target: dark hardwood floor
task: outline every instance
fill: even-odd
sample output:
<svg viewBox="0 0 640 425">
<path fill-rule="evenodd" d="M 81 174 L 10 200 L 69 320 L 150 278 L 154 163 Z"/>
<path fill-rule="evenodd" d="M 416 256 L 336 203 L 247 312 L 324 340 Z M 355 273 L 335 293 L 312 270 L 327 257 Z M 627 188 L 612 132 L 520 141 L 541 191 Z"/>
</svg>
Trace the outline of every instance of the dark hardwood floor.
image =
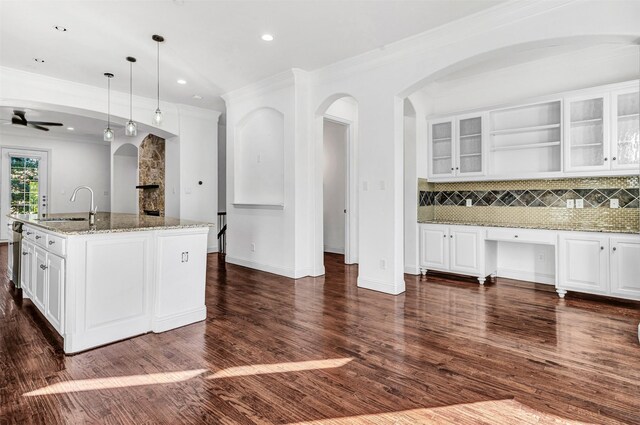
<svg viewBox="0 0 640 425">
<path fill-rule="evenodd" d="M 640 423 L 640 346 L 636 337 L 640 313 L 639 304 L 571 296 L 562 301 L 547 287 L 500 279 L 483 289 L 473 280 L 434 275 L 422 279 L 407 275 L 407 293 L 395 297 L 356 288 L 357 267 L 342 265 L 340 256 L 326 255 L 327 277 L 293 280 L 222 263 L 216 255 L 209 255 L 207 296 L 208 320 L 163 334 L 149 334 L 65 358 L 56 337 L 38 319 L 30 302 L 22 302 L 5 277 L 6 245 L 0 251 L 0 424 L 177 424 L 254 423 L 375 424 L 453 423 L 457 424 Z"/>
</svg>

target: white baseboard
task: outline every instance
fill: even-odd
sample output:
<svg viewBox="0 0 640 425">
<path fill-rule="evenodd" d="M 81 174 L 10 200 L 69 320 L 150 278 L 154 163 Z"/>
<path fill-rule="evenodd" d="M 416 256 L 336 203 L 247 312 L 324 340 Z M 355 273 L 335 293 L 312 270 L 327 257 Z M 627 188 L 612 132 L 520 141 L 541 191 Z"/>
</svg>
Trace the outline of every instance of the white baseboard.
<svg viewBox="0 0 640 425">
<path fill-rule="evenodd" d="M 391 282 L 382 281 L 358 276 L 357 281 L 357 286 L 360 288 L 368 289 L 393 295 L 397 295 L 403 293 L 405 290 L 404 280 L 401 285 L 397 285 Z"/>
<path fill-rule="evenodd" d="M 152 325 L 152 331 L 155 333 L 159 333 L 201 321 L 206 320 L 206 308 L 204 305 L 203 307 L 193 310 L 169 316 L 154 319 Z"/>
<path fill-rule="evenodd" d="M 555 275 L 551 274 L 539 273 L 532 272 L 527 270 L 518 270 L 514 269 L 498 268 L 497 272 L 497 276 L 507 278 L 551 285 L 555 285 Z"/>
<path fill-rule="evenodd" d="M 404 273 L 406 274 L 415 275 L 419 275 L 420 273 L 419 267 L 414 265 L 405 265 L 404 269 Z"/>
<path fill-rule="evenodd" d="M 325 252 L 344 255 L 344 248 L 338 248 L 334 247 L 324 246 L 324 252 Z"/>
<path fill-rule="evenodd" d="M 224 260 L 228 263 L 262 271 L 295 279 L 296 277 L 296 271 L 292 268 L 286 268 L 279 266 L 271 265 L 250 260 L 237 258 L 226 255 Z"/>
</svg>

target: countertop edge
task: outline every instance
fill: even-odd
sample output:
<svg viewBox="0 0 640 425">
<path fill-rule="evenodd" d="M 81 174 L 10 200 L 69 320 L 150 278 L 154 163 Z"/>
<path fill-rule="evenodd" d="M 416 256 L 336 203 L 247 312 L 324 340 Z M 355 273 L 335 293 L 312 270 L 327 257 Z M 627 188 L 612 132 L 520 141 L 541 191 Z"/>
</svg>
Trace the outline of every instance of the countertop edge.
<svg viewBox="0 0 640 425">
<path fill-rule="evenodd" d="M 640 231 L 633 230 L 615 229 L 572 228 L 550 227 L 543 227 L 532 225 L 531 226 L 525 225 L 504 224 L 496 223 L 483 223 L 461 222 L 450 221 L 428 220 L 418 221 L 418 224 L 454 225 L 467 226 L 504 228 L 525 229 L 536 230 L 559 231 L 576 232 L 599 233 L 627 234 L 630 235 L 640 235 Z"/>
</svg>

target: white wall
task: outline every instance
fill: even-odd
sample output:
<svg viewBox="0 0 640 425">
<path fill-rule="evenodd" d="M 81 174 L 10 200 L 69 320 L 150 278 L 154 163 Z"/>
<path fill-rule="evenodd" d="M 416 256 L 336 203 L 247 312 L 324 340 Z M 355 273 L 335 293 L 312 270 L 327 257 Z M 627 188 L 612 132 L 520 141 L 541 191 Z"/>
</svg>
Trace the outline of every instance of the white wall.
<svg viewBox="0 0 640 425">
<path fill-rule="evenodd" d="M 418 259 L 418 250 L 417 201 L 418 197 L 417 176 L 417 166 L 418 160 L 417 155 L 416 112 L 408 99 L 405 99 L 404 104 L 404 205 L 404 272 L 415 275 L 419 274 Z"/>
<path fill-rule="evenodd" d="M 36 135 L 32 132 L 21 135 L 4 132 L 0 134 L 0 147 L 15 147 L 45 150 L 49 151 L 49 213 L 88 212 L 90 204 L 90 194 L 86 191 L 79 191 L 75 203 L 69 201 L 74 188 L 80 185 L 88 185 L 94 190 L 95 196 L 94 201 L 100 211 L 110 211 L 110 147 L 107 145 L 89 142 L 73 141 L 44 136 Z M 2 182 L 0 190 L 7 190 L 7 186 Z M 2 216 L 0 222 L 5 223 L 6 218 Z M 0 238 L 7 239 L 4 231 Z M 6 226 L 2 225 L 3 232 Z"/>
<path fill-rule="evenodd" d="M 323 200 L 324 218 L 324 251 L 333 253 L 344 254 L 345 246 L 345 222 L 347 171 L 346 161 L 349 132 L 349 126 L 324 119 L 324 196 Z"/>
<path fill-rule="evenodd" d="M 221 115 L 218 125 L 218 175 L 218 209 L 221 213 L 226 211 L 226 117 Z"/>
<path fill-rule="evenodd" d="M 138 214 L 138 190 L 135 188 L 138 183 L 138 148 L 131 144 L 127 144 L 120 147 L 113 156 L 112 197 L 112 212 Z"/>
</svg>

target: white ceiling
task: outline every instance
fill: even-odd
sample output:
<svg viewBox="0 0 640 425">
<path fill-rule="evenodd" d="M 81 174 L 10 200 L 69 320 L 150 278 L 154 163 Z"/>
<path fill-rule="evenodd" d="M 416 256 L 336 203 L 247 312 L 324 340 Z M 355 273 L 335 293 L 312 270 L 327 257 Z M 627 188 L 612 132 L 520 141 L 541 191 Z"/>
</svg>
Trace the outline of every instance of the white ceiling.
<svg viewBox="0 0 640 425">
<path fill-rule="evenodd" d="M 222 108 L 221 94 L 294 67 L 311 71 L 343 59 L 378 48 L 501 3 L 505 0 L 325 0 L 202 1 L 190 0 L 120 1 L 113 0 L 57 1 L 0 0 L 0 65 L 101 87 L 105 85 L 104 71 L 116 74 L 113 84 L 115 90 L 127 92 L 129 66 L 125 56 L 134 56 L 139 60 L 134 66 L 134 94 L 155 98 L 156 88 L 156 45 L 150 35 L 161 34 L 167 39 L 161 46 L 161 97 L 165 100 L 208 108 Z M 272 33 L 276 39 L 269 44 L 259 38 L 264 33 Z M 67 32 L 55 31 L 55 25 L 67 27 Z M 176 84 L 178 77 L 187 80 L 186 86 Z M 34 58 L 44 59 L 45 63 L 35 63 Z M 201 100 L 193 99 L 194 94 L 202 96 Z"/>
</svg>

